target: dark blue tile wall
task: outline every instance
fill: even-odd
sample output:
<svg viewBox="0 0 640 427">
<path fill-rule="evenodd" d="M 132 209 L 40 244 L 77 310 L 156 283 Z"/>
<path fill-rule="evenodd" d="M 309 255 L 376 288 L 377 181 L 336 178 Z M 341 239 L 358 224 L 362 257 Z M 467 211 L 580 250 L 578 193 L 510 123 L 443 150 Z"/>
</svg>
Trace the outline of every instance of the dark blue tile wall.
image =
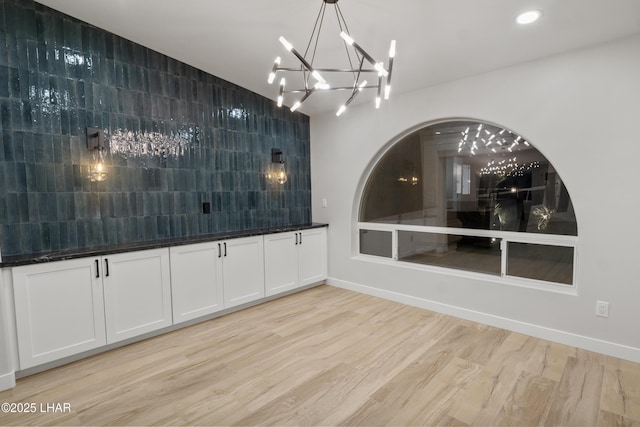
<svg viewBox="0 0 640 427">
<path fill-rule="evenodd" d="M 202 71 L 29 0 L 0 0 L 0 243 L 3 256 L 201 235 L 211 233 L 310 223 L 310 202 L 309 117 L 278 108 L 274 102 Z M 87 177 L 93 154 L 87 149 L 85 130 L 88 126 L 105 129 L 109 178 L 103 182 L 91 182 Z M 282 186 L 268 181 L 264 175 L 271 165 L 270 148 L 282 149 L 290 179 Z M 211 214 L 203 214 L 203 202 L 211 203 Z"/>
</svg>

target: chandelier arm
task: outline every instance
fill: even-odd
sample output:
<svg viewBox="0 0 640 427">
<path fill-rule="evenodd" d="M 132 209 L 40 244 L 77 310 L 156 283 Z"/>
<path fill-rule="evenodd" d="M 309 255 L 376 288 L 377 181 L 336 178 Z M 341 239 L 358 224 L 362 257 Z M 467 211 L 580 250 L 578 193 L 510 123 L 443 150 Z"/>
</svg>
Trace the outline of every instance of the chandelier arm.
<svg viewBox="0 0 640 427">
<path fill-rule="evenodd" d="M 312 74 L 315 70 L 311 64 L 301 55 L 300 54 L 295 48 L 293 48 L 289 51 L 295 55 L 302 64 L 306 70 L 302 69 L 303 72 L 308 71 Z"/>
<path fill-rule="evenodd" d="M 309 86 L 309 82 L 310 74 L 303 70 L 303 79 L 305 90 L 307 90 L 308 92 Z"/>
<path fill-rule="evenodd" d="M 361 91 L 356 87 L 356 88 L 351 95 L 347 101 L 345 102 L 344 107 L 350 106 L 349 105 Z"/>
<path fill-rule="evenodd" d="M 358 82 L 360 78 L 361 72 L 364 62 L 364 58 L 361 58 L 360 61 L 358 71 L 354 79 L 354 90 L 356 90 L 358 86 Z"/>
<path fill-rule="evenodd" d="M 364 69 L 366 68 L 358 69 L 355 68 L 351 69 L 323 68 L 314 68 L 315 71 L 324 72 L 329 72 L 329 73 L 333 72 L 358 73 L 358 72 L 365 73 L 379 73 L 379 71 L 375 69 Z M 302 67 L 295 68 L 287 67 L 278 67 L 275 71 L 296 72 L 307 72 L 306 68 Z"/>
<path fill-rule="evenodd" d="M 378 65 L 374 58 L 369 55 L 363 48 L 354 41 L 352 45 L 355 49 L 361 53 L 365 59 L 373 65 Z M 387 73 L 388 76 L 388 70 L 386 73 Z"/>
<path fill-rule="evenodd" d="M 335 91 L 353 91 L 353 86 L 345 86 L 343 87 L 332 87 L 328 89 L 316 89 L 312 88 L 306 89 L 293 89 L 283 90 L 283 94 L 303 93 L 320 91 L 324 92 Z M 378 86 L 368 86 L 361 88 L 356 88 L 356 92 L 363 90 L 372 89 L 376 89 L 379 87 Z"/>
<path fill-rule="evenodd" d="M 319 73 L 313 69 L 312 65 L 308 63 L 308 62 L 285 38 L 281 36 L 279 39 L 280 41 L 286 49 L 299 59 L 303 66 L 307 68 L 307 69 L 318 81 L 322 83 L 326 83 L 326 82 Z"/>
<path fill-rule="evenodd" d="M 304 90 L 305 94 L 300 100 L 295 102 L 294 104 L 290 109 L 291 112 L 293 112 L 298 109 L 301 105 L 308 97 L 312 95 L 313 91 L 314 90 Z"/>
<path fill-rule="evenodd" d="M 391 84 L 391 79 L 393 68 L 393 64 L 394 58 L 390 56 L 389 60 L 388 73 L 387 77 L 386 86 L 390 88 Z M 388 93 L 386 96 L 387 100 L 388 98 Z"/>
<path fill-rule="evenodd" d="M 311 96 L 314 91 L 312 90 L 307 90 L 305 94 L 301 99 L 299 102 L 301 103 L 305 101 L 309 96 Z"/>
</svg>

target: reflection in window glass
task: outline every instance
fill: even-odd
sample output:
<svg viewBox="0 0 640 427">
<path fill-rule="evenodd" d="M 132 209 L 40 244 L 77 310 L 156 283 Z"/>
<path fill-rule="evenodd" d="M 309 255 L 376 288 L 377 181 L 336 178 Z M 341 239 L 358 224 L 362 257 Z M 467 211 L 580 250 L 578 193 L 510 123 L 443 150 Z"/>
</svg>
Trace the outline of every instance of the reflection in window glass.
<svg viewBox="0 0 640 427">
<path fill-rule="evenodd" d="M 398 231 L 398 256 L 399 260 L 416 263 L 498 275 L 501 275 L 501 262 L 500 239 L 484 237 L 477 237 L 448 234 L 441 234 L 422 232 Z"/>
<path fill-rule="evenodd" d="M 359 220 L 363 222 L 389 223 L 569 235 L 578 235 L 573 206 L 562 180 L 550 162 L 523 137 L 499 126 L 472 121 L 451 121 L 428 126 L 410 134 L 392 146 L 375 167 L 366 184 L 362 199 Z"/>
<path fill-rule="evenodd" d="M 372 255 L 390 258 L 392 257 L 392 232 L 388 231 L 364 230 L 360 230 L 360 253 L 363 254 Z"/>
<path fill-rule="evenodd" d="M 572 285 L 573 281 L 573 273 L 574 251 L 573 247 L 567 247 L 533 244 L 524 243 L 508 242 L 507 265 L 507 275 Z"/>
</svg>

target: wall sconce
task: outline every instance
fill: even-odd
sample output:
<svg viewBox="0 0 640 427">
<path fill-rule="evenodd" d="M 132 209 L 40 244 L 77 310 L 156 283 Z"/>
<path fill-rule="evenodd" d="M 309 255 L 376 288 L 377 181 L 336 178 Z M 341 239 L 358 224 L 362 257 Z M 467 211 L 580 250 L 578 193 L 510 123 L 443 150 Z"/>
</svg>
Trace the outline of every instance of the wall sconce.
<svg viewBox="0 0 640 427">
<path fill-rule="evenodd" d="M 93 151 L 93 161 L 90 167 L 88 178 L 93 182 L 100 182 L 106 180 L 108 176 L 104 162 L 104 152 L 105 148 L 104 143 L 104 130 L 96 128 L 87 128 L 86 132 L 87 136 L 87 146 L 88 150 Z"/>
<path fill-rule="evenodd" d="M 284 166 L 283 155 L 282 151 L 278 149 L 272 148 L 271 153 L 271 158 L 272 164 L 275 163 L 279 165 L 275 167 L 272 166 L 270 173 L 268 175 L 268 179 L 274 179 L 280 184 L 284 184 L 287 180 L 287 174 Z"/>
</svg>

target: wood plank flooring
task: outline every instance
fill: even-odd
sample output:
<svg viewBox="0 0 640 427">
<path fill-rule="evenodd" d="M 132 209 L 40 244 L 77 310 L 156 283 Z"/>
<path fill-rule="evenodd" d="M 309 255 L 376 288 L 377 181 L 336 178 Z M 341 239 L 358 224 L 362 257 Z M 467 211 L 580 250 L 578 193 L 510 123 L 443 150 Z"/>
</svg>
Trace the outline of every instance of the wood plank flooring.
<svg viewBox="0 0 640 427">
<path fill-rule="evenodd" d="M 329 286 L 322 286 L 18 380 L 17 387 L 0 393 L 0 402 L 36 403 L 39 410 L 31 414 L 0 414 L 0 425 L 347 425 L 538 426 L 640 426 L 640 365 Z M 40 404 L 70 403 L 70 413 L 41 413 Z"/>
</svg>

